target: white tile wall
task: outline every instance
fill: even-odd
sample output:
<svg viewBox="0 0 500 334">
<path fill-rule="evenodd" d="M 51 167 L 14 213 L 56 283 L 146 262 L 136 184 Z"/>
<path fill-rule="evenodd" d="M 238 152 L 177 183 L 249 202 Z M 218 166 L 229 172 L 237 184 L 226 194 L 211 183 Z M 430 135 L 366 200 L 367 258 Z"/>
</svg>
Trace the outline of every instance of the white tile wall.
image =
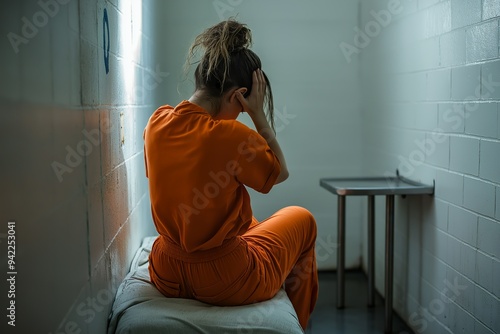
<svg viewBox="0 0 500 334">
<path fill-rule="evenodd" d="M 458 30 L 454 30 L 446 34 L 440 35 L 440 46 L 441 66 L 449 66 L 461 64 L 464 64 L 466 59 L 466 46 L 465 29 L 460 29 Z"/>
<path fill-rule="evenodd" d="M 494 265 L 496 260 L 490 256 L 478 250 L 476 254 L 476 271 L 474 279 L 480 285 L 486 290 L 494 294 L 494 289 L 495 283 L 493 273 L 494 275 Z"/>
<path fill-rule="evenodd" d="M 90 263 L 91 269 L 94 269 L 100 261 L 101 261 L 105 251 L 104 234 L 103 205 L 101 187 L 99 183 L 88 188 L 87 200 L 89 221 L 88 224 L 89 244 L 90 258 Z"/>
<path fill-rule="evenodd" d="M 438 36 L 424 40 L 419 46 L 420 47 L 424 48 L 429 51 L 422 57 L 420 62 L 418 62 L 418 70 L 429 68 L 438 68 L 440 64 L 440 56 L 439 45 L 440 41 Z M 444 90 L 442 86 L 436 88 L 440 91 Z M 449 90 L 445 89 L 446 92 L 449 92 Z"/>
<path fill-rule="evenodd" d="M 486 215 L 491 217 L 494 215 L 495 205 L 495 186 L 490 183 L 486 182 L 482 180 L 465 176 L 464 179 L 464 186 L 463 195 L 464 207 L 481 214 Z"/>
<path fill-rule="evenodd" d="M 99 296 L 101 301 L 98 305 L 102 308 L 102 312 L 96 312 L 94 318 L 88 324 L 88 333 L 101 333 L 103 329 L 107 327 L 108 315 L 111 309 L 113 301 L 109 301 L 108 297 L 113 294 L 113 290 L 111 286 L 111 273 L 109 263 L 110 263 L 109 252 L 103 255 L 103 256 L 91 273 L 90 290 L 90 298 Z"/>
<path fill-rule="evenodd" d="M 415 106 L 413 113 L 415 117 L 414 127 L 419 130 L 425 130 L 429 131 L 433 130 L 437 128 L 438 112 L 438 104 L 427 104 L 419 106 Z M 418 118 L 417 116 L 418 113 Z"/>
<path fill-rule="evenodd" d="M 451 70 L 445 69 L 446 70 L 435 71 L 428 73 L 427 80 L 427 100 L 449 100 L 450 96 L 450 87 L 449 83 L 451 79 Z"/>
<path fill-rule="evenodd" d="M 441 103 L 438 105 L 439 111 L 438 128 L 445 132 L 463 133 L 465 128 L 465 118 L 466 120 L 465 106 L 464 104 L 454 103 Z"/>
<path fill-rule="evenodd" d="M 481 21 L 481 0 L 470 0 L 466 1 L 458 0 L 451 0 L 451 7 L 452 27 L 453 29 L 477 23 Z"/>
<path fill-rule="evenodd" d="M 408 81 L 409 87 L 409 96 L 406 96 L 406 99 L 412 101 L 421 101 L 426 99 L 426 90 L 425 90 L 427 82 L 426 73 L 415 73 L 408 76 L 409 82 Z M 419 92 L 415 95 L 414 92 Z"/>
<path fill-rule="evenodd" d="M 450 158 L 450 137 L 443 134 L 427 133 L 425 137 L 426 142 L 425 146 L 418 146 L 418 151 L 425 152 L 426 156 L 425 160 L 430 164 L 441 167 L 445 168 L 449 168 Z M 435 139 L 438 138 L 438 140 Z"/>
<path fill-rule="evenodd" d="M 500 0 L 483 0 L 483 20 L 484 20 L 500 16 Z"/>
<path fill-rule="evenodd" d="M 433 222 L 433 224 L 440 229 L 444 231 L 447 231 L 448 227 L 448 223 L 449 219 L 448 220 L 449 212 L 449 205 L 445 202 L 440 200 L 436 200 L 434 204 L 435 204 L 435 216 L 429 219 Z"/>
<path fill-rule="evenodd" d="M 498 124 L 497 119 L 498 115 L 497 110 L 497 103 L 479 103 L 481 104 L 476 104 L 469 107 L 467 112 L 470 116 L 465 119 L 465 133 L 479 136 L 484 137 L 497 138 L 497 132 Z"/>
<path fill-rule="evenodd" d="M 461 307 L 455 303 L 451 303 L 447 309 L 446 309 L 448 316 L 445 320 L 450 323 L 449 330 L 453 333 L 474 333 L 474 318 L 466 311 Z"/>
<path fill-rule="evenodd" d="M 467 174 L 471 174 L 477 176 L 479 172 L 479 145 L 480 141 L 476 138 L 465 137 L 459 136 L 450 136 L 450 170 Z"/>
<path fill-rule="evenodd" d="M 467 211 L 459 207 L 450 204 L 449 209 L 449 215 L 448 222 L 449 220 L 448 231 L 450 234 L 474 247 L 477 241 L 478 221 L 477 215 L 469 211 Z"/>
<path fill-rule="evenodd" d="M 431 8 L 426 9 L 420 13 L 423 21 L 422 28 L 424 29 L 424 33 L 423 37 L 425 38 L 442 34 L 447 32 L 451 29 L 453 22 L 453 17 L 450 13 L 450 1 L 444 1 L 437 4 Z"/>
<path fill-rule="evenodd" d="M 500 138 L 500 103 L 497 103 L 497 112 L 498 116 L 497 119 L 498 123 L 497 128 L 497 136 L 499 140 Z"/>
<path fill-rule="evenodd" d="M 458 269 L 462 274 L 470 279 L 474 279 L 475 275 L 476 250 L 475 247 L 471 247 L 469 244 L 461 243 L 460 252 L 460 265 Z"/>
<path fill-rule="evenodd" d="M 154 87 L 139 101 L 131 94 L 131 89 L 143 86 L 142 79 L 145 73 L 154 73 L 157 65 L 165 70 L 164 59 L 153 41 L 165 5 L 160 1 L 110 1 L 103 0 L 81 1 L 30 1 L 0 2 L 0 31 L 4 37 L 10 32 L 23 35 L 23 20 L 41 20 L 34 36 L 15 53 L 7 37 L 0 42 L 0 100 L 2 132 L 6 136 L 1 146 L 5 163 L 0 164 L 0 178 L 10 197 L 0 196 L 0 200 L 8 206 L 0 212 L 0 221 L 17 220 L 19 240 L 19 289 L 15 299 L 19 306 L 18 312 L 30 320 L 16 322 L 18 332 L 54 332 L 105 333 L 108 315 L 114 295 L 142 238 L 156 233 L 151 220 L 147 183 L 144 173 L 142 149 L 142 132 L 150 115 L 158 105 L 163 92 Z M 110 73 L 104 74 L 104 56 L 102 47 L 103 9 L 108 9 L 110 28 Z M 100 294 L 109 298 L 90 318 L 77 309 Z M 59 181 L 52 165 L 55 161 L 69 168 Z M 72 162 L 67 163 L 68 149 L 75 151 Z M 141 58 L 137 55 L 141 45 L 148 48 Z M 53 14 L 46 14 L 45 4 L 52 6 Z M 143 21 L 142 10 L 149 13 L 148 19 Z M 124 130 L 120 131 L 120 113 L 123 119 Z M 6 332 L 3 321 L 0 332 Z M 0 233 L 6 233 L 1 223 Z M 39 312 L 42 307 L 51 312 Z M 131 40 L 134 28 L 134 46 Z"/>
<path fill-rule="evenodd" d="M 484 63 L 482 66 L 481 96 L 481 98 L 485 100 L 489 100 L 493 99 L 497 101 L 500 99 L 500 60 L 495 60 L 495 61 Z"/>
<path fill-rule="evenodd" d="M 483 24 L 474 26 L 467 30 L 466 43 L 466 58 L 467 62 L 474 62 L 498 57 L 498 21 L 492 21 Z"/>
<path fill-rule="evenodd" d="M 496 334 L 487 327 L 481 322 L 478 320 L 475 321 L 474 333 L 477 334 Z"/>
<path fill-rule="evenodd" d="M 81 103 L 85 106 L 97 106 L 99 103 L 99 81 L 94 79 L 98 76 L 99 66 L 102 58 L 98 57 L 100 54 L 98 51 L 98 47 L 89 41 L 81 37 L 80 49 L 81 47 L 81 62 L 80 66 L 86 70 L 81 71 Z"/>
<path fill-rule="evenodd" d="M 450 298 L 457 305 L 462 308 L 469 313 L 473 313 L 474 309 L 474 301 L 475 297 L 474 282 L 467 277 L 463 276 L 460 272 L 450 268 L 447 271 L 447 276 L 446 278 L 447 282 L 446 286 L 448 289 L 445 295 Z M 451 285 L 453 289 L 448 286 Z"/>
<path fill-rule="evenodd" d="M 496 220 L 500 220 L 500 187 L 497 187 L 496 190 L 496 203 L 495 216 Z"/>
<path fill-rule="evenodd" d="M 497 103 L 497 111 L 498 117 L 497 121 L 498 119 L 497 132 L 497 138 L 500 139 L 500 103 Z"/>
<path fill-rule="evenodd" d="M 500 142 L 497 141 L 481 140 L 481 160 L 480 177 L 500 184 Z"/>
<path fill-rule="evenodd" d="M 431 253 L 431 254 L 444 261 L 448 258 L 448 250 L 447 250 L 450 238 L 448 234 L 441 230 L 436 228 L 430 224 L 425 224 L 423 228 L 423 236 L 422 234 L 423 247 Z"/>
<path fill-rule="evenodd" d="M 463 199 L 463 193 L 464 179 L 462 175 L 441 170 L 436 170 L 436 179 L 440 180 L 440 182 L 437 182 L 435 191 L 436 197 L 457 205 L 462 205 Z"/>
<path fill-rule="evenodd" d="M 499 253 L 500 201 L 500 123 L 498 106 L 500 95 L 499 26 L 500 4 L 498 0 L 452 0 L 448 1 L 418 1 L 418 9 L 388 27 L 406 38 L 405 45 L 416 45 L 412 52 L 417 55 L 429 54 L 428 59 L 432 59 L 435 52 L 435 44 L 423 38 L 439 38 L 439 65 L 432 61 L 416 61 L 403 50 L 403 43 L 390 32 L 379 34 L 383 44 L 393 46 L 383 59 L 362 58 L 363 68 L 378 66 L 379 75 L 360 73 L 367 88 L 383 79 L 391 85 L 407 87 L 393 89 L 365 101 L 363 113 L 368 116 L 368 110 L 378 110 L 374 105 L 386 109 L 376 117 L 372 115 L 364 125 L 367 151 L 378 146 L 377 155 L 382 157 L 409 156 L 415 147 L 388 143 L 406 143 L 423 134 L 427 141 L 438 133 L 445 143 L 437 144 L 433 154 L 409 176 L 417 179 L 421 169 L 434 176 L 436 184 L 434 199 L 429 202 L 422 200 L 421 242 L 410 241 L 408 259 L 422 259 L 422 268 L 412 268 L 412 274 L 421 278 L 409 278 L 407 282 L 398 282 L 405 277 L 396 276 L 395 286 L 406 286 L 406 301 L 398 304 L 396 311 L 419 333 L 495 333 L 499 331 L 499 323 L 493 315 L 498 314 L 500 267 Z M 441 312 L 430 314 L 424 331 L 402 305 L 411 305 L 411 310 L 429 309 L 429 302 L 444 289 L 440 281 L 444 271 L 450 283 L 455 279 L 466 288 Z M 394 164 L 394 159 L 382 159 L 372 162 L 372 156 L 367 152 L 365 161 L 366 173 L 373 174 L 390 169 Z M 432 123 L 428 113 L 421 112 L 425 106 L 431 110 L 434 103 L 438 105 L 436 128 L 430 128 Z M 416 78 L 426 77 L 427 84 L 424 90 Z M 397 81 L 393 77 L 409 79 Z M 407 115 L 412 108 L 415 115 Z M 388 102 L 399 101 L 397 105 Z M 398 296 L 405 296 L 400 290 Z"/>
<path fill-rule="evenodd" d="M 469 66 L 453 68 L 452 71 L 452 80 L 451 84 L 452 94 L 452 99 L 461 101 L 466 100 L 475 100 L 475 95 L 476 89 L 480 84 L 480 65 L 469 65 Z"/>
<path fill-rule="evenodd" d="M 441 0 L 423 0 L 418 3 L 418 8 L 420 9 L 428 7 L 435 4 L 439 2 Z"/>
<path fill-rule="evenodd" d="M 423 254 L 422 263 L 425 263 L 426 265 L 422 267 L 422 277 L 428 282 L 442 291 L 445 287 L 446 271 L 446 267 L 442 265 L 442 261 L 437 257 L 430 253 L 424 250 Z"/>
<path fill-rule="evenodd" d="M 500 311 L 498 299 L 479 286 L 475 286 L 475 307 L 474 311 L 477 316 L 477 318 L 496 333 L 500 332 L 500 324 L 497 319 Z"/>
<path fill-rule="evenodd" d="M 494 258 L 493 261 L 493 283 L 494 281 L 493 287 L 491 290 L 498 299 L 500 296 L 500 285 L 496 284 L 496 278 L 498 278 L 500 274 L 500 260 L 497 259 L 499 258 Z"/>
<path fill-rule="evenodd" d="M 500 224 L 497 222 L 488 218 L 480 217 L 478 225 L 478 249 L 489 255 L 496 257 L 497 259 L 500 258 L 500 245 L 498 241 L 500 237 Z"/>
</svg>

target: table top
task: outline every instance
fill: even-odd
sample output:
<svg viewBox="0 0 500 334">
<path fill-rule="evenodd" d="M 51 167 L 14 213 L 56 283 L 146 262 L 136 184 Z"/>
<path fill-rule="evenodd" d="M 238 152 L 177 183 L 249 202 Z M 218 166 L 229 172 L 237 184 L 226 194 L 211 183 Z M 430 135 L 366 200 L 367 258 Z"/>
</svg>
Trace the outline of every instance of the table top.
<svg viewBox="0 0 500 334">
<path fill-rule="evenodd" d="M 366 177 L 344 178 L 320 178 L 320 186 L 335 194 L 343 196 L 352 195 L 407 195 L 434 194 L 434 185 L 427 185 L 406 179 L 400 176 L 396 176 L 392 177 Z"/>
</svg>

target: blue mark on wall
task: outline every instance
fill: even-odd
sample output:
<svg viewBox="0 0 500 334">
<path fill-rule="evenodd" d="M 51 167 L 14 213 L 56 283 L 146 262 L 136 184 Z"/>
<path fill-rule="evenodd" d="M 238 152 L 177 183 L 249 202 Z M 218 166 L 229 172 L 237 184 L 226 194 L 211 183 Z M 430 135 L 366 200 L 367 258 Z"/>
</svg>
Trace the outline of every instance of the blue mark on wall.
<svg viewBox="0 0 500 334">
<path fill-rule="evenodd" d="M 104 9 L 103 26 L 103 43 L 104 57 L 104 61 L 106 73 L 107 75 L 109 72 L 109 58 L 110 42 L 110 38 L 109 25 L 107 11 L 108 10 Z M 107 39 L 106 36 L 106 32 L 107 34 Z"/>
</svg>

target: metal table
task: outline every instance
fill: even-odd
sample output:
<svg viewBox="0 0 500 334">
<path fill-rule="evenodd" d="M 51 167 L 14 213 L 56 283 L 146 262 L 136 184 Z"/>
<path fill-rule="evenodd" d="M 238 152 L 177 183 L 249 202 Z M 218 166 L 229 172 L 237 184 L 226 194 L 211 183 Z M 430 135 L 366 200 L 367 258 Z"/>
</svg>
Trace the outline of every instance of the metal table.
<svg viewBox="0 0 500 334">
<path fill-rule="evenodd" d="M 392 330 L 393 271 L 394 243 L 394 195 L 419 195 L 426 194 L 433 195 L 435 185 L 429 186 L 400 177 L 398 171 L 395 177 L 338 178 L 320 178 L 320 186 L 338 196 L 338 235 L 337 270 L 338 274 L 337 285 L 337 308 L 343 308 L 345 297 L 344 293 L 345 285 L 345 210 L 346 196 L 357 196 L 364 195 L 368 197 L 368 306 L 374 306 L 374 257 L 375 253 L 374 240 L 374 195 L 386 195 L 386 228 L 385 273 L 385 332 L 389 334 Z"/>
</svg>

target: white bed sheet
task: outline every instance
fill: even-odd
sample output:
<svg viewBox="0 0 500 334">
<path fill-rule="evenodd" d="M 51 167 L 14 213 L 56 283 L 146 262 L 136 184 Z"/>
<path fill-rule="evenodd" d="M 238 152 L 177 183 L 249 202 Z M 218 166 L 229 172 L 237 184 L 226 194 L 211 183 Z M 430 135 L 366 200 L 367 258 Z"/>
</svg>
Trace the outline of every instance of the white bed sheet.
<svg viewBox="0 0 500 334">
<path fill-rule="evenodd" d="M 209 305 L 196 300 L 177 298 L 165 298 L 150 282 L 148 267 L 148 257 L 155 237 L 146 237 L 132 261 L 131 270 L 119 287 L 113 305 L 108 324 L 108 334 L 185 333 L 216 334 L 265 334 L 269 333 L 298 334 L 304 334 L 291 302 L 282 288 L 275 297 L 270 300 L 250 305 L 223 307 Z"/>
</svg>

